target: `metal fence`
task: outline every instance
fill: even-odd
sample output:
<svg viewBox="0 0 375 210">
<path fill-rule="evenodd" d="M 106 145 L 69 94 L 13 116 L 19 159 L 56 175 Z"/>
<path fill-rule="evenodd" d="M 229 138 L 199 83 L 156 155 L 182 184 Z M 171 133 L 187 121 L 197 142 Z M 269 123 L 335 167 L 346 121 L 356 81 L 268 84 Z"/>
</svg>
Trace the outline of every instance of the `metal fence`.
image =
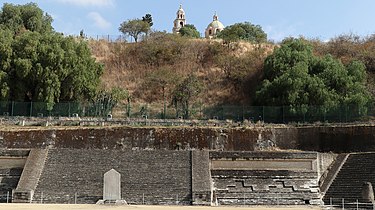
<svg viewBox="0 0 375 210">
<path fill-rule="evenodd" d="M 113 108 L 107 104 L 95 103 L 89 103 L 67 102 L 57 103 L 52 106 L 46 103 L 40 102 L 30 102 L 0 101 L 0 116 L 6 117 L 11 116 L 40 117 L 72 117 L 76 116 L 83 117 L 103 117 L 112 116 L 115 118 L 131 118 L 154 119 L 187 119 L 208 120 L 212 119 L 217 120 L 230 120 L 236 122 L 241 122 L 245 121 L 256 122 L 260 121 L 268 123 L 303 123 L 326 122 L 333 122 L 342 123 L 359 121 L 364 122 L 371 120 L 375 115 L 375 109 L 371 106 L 363 108 L 340 106 L 336 108 L 328 110 L 318 106 L 302 107 L 297 107 L 243 106 L 222 106 L 206 107 L 202 105 L 197 105 L 193 106 L 188 110 L 182 110 L 178 108 L 156 104 L 126 104 L 118 105 Z"/>
<path fill-rule="evenodd" d="M 355 210 L 361 210 L 365 209 L 370 210 L 375 210 L 375 204 L 370 202 L 366 202 L 360 201 L 363 199 L 353 198 L 330 198 L 329 201 L 329 203 L 325 203 L 323 207 L 323 209 L 331 210 L 336 209 L 340 209 L 344 210 L 348 209 Z"/>
</svg>

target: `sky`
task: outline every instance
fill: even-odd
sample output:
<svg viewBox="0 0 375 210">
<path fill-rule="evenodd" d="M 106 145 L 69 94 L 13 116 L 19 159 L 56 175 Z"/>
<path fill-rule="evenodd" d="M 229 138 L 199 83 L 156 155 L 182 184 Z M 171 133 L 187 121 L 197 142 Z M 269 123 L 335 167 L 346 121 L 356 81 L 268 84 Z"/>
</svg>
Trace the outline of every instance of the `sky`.
<svg viewBox="0 0 375 210">
<path fill-rule="evenodd" d="M 86 35 L 94 37 L 105 35 L 116 36 L 121 34 L 118 29 L 122 22 L 131 19 L 140 18 L 149 12 L 152 16 L 154 24 L 153 29 L 163 31 L 172 32 L 173 23 L 180 3 L 186 12 L 187 24 L 194 24 L 203 35 L 207 25 L 211 22 L 216 11 L 219 16 L 219 20 L 226 26 L 246 21 L 256 25 L 260 25 L 267 34 L 269 39 L 278 42 L 287 37 L 294 37 L 303 36 L 307 38 L 315 38 L 326 41 L 339 35 L 353 33 L 362 36 L 366 36 L 375 33 L 375 0 L 250 0 L 133 0 L 0 0 L 0 6 L 4 3 L 23 4 L 31 2 L 37 3 L 41 9 L 51 15 L 54 19 L 53 26 L 56 31 L 69 35 L 78 35 L 82 29 Z"/>
</svg>

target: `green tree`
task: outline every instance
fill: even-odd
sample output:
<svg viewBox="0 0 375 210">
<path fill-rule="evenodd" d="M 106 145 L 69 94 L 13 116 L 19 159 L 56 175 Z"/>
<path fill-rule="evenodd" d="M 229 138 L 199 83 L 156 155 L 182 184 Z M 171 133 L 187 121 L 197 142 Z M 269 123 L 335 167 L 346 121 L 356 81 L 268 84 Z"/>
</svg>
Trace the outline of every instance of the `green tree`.
<svg viewBox="0 0 375 210">
<path fill-rule="evenodd" d="M 129 97 L 129 94 L 127 90 L 122 89 L 118 87 L 115 87 L 110 90 L 107 90 L 103 89 L 99 91 L 93 101 L 96 105 L 96 111 L 95 115 L 98 116 L 102 116 L 104 117 L 111 113 L 112 109 L 119 103 Z"/>
<path fill-rule="evenodd" d="M 184 36 L 192 38 L 200 38 L 200 34 L 199 32 L 194 25 L 190 24 L 186 24 L 185 26 L 181 28 L 179 32 L 181 36 Z"/>
<path fill-rule="evenodd" d="M 242 40 L 246 41 L 259 43 L 266 42 L 267 40 L 267 34 L 262 30 L 261 26 L 257 25 L 253 25 L 253 24 L 249 22 L 246 22 L 242 23 L 237 23 L 233 25 L 228 26 L 222 31 L 218 34 L 218 38 L 220 38 L 229 43 L 232 42 Z"/>
<path fill-rule="evenodd" d="M 184 79 L 181 83 L 176 86 L 176 88 L 173 93 L 173 97 L 172 102 L 176 109 L 176 115 L 179 116 L 179 110 L 182 110 L 184 119 L 189 119 L 190 115 L 190 105 L 194 98 L 195 97 L 202 91 L 202 84 L 195 75 L 189 75 L 188 77 Z"/>
<path fill-rule="evenodd" d="M 265 79 L 257 94 L 257 100 L 259 105 L 282 106 L 288 106 L 294 108 L 304 106 L 319 106 L 326 111 L 341 105 L 355 107 L 359 110 L 363 109 L 371 100 L 370 94 L 365 87 L 366 73 L 363 63 L 356 61 L 345 66 L 338 60 L 329 55 L 322 57 L 315 56 L 310 45 L 305 40 L 301 39 L 288 38 L 282 42 L 280 48 L 275 49 L 274 53 L 267 58 L 265 62 Z"/>
<path fill-rule="evenodd" d="M 148 33 L 150 29 L 150 25 L 148 22 L 140 20 L 141 19 L 132 19 L 130 20 L 122 22 L 119 28 L 119 31 L 126 35 L 129 35 L 134 38 L 135 42 L 138 42 L 139 37 L 144 33 L 145 34 L 147 34 Z"/>
<path fill-rule="evenodd" d="M 82 40 L 77 40 L 72 37 L 65 37 L 59 33 L 53 31 L 50 17 L 43 15 L 43 11 L 34 4 L 20 5 L 4 4 L 3 8 L 0 12 L 1 19 L 0 24 L 0 89 L 0 99 L 5 100 L 46 102 L 50 110 L 55 103 L 60 101 L 87 100 L 95 96 L 96 90 L 99 83 L 103 68 L 101 64 L 96 63 L 86 42 Z"/>
<path fill-rule="evenodd" d="M 17 5 L 5 3 L 2 8 L 0 12 L 0 24 L 2 28 L 6 28 L 17 34 L 25 30 L 42 33 L 45 33 L 53 31 L 52 22 L 52 18 L 50 15 L 46 14 L 34 3 L 30 3 L 23 5 Z"/>
<path fill-rule="evenodd" d="M 147 22 L 151 28 L 153 26 L 153 22 L 152 15 L 150 14 L 146 14 L 146 15 L 142 17 L 142 21 Z"/>
</svg>

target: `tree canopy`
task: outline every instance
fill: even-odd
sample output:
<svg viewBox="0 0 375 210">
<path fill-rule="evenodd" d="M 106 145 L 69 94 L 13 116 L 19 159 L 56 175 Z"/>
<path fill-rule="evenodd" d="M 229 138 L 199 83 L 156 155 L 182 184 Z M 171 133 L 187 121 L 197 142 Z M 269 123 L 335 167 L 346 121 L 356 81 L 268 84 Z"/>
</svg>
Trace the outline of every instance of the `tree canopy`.
<svg viewBox="0 0 375 210">
<path fill-rule="evenodd" d="M 152 15 L 150 14 L 146 14 L 146 15 L 142 17 L 142 21 L 147 22 L 151 28 L 153 26 L 153 22 Z"/>
<path fill-rule="evenodd" d="M 86 42 L 81 39 L 76 39 L 72 37 L 65 37 L 61 34 L 54 31 L 51 25 L 52 19 L 47 15 L 43 15 L 43 11 L 35 4 L 32 3 L 24 5 L 5 4 L 0 13 L 0 100 L 31 101 L 47 102 L 51 107 L 56 102 L 62 101 L 87 100 L 95 95 L 103 69 L 102 65 L 96 63 Z"/>
<path fill-rule="evenodd" d="M 17 5 L 5 3 L 2 8 L 0 12 L 0 29 L 7 29 L 11 31 L 15 34 L 19 33 L 26 30 L 41 33 L 45 33 L 53 31 L 53 28 L 51 24 L 53 19 L 50 15 L 46 14 L 34 3 L 30 3 L 23 5 Z"/>
<path fill-rule="evenodd" d="M 138 42 L 140 35 L 148 33 L 150 29 L 150 25 L 149 22 L 141 20 L 142 19 L 133 19 L 125 21 L 120 25 L 119 30 L 119 31 L 126 35 L 131 35 L 129 36 L 133 37 L 135 42 Z"/>
<path fill-rule="evenodd" d="M 296 107 L 305 106 L 319 106 L 326 109 L 335 108 L 340 105 L 361 108 L 367 105 L 371 100 L 371 96 L 365 87 L 366 75 L 365 67 L 363 63 L 358 61 L 353 61 L 346 66 L 330 55 L 319 57 L 314 55 L 311 46 L 305 40 L 301 39 L 288 38 L 284 40 L 279 48 L 275 49 L 274 53 L 266 59 L 264 69 L 265 79 L 257 94 L 257 99 L 258 103 L 263 105 Z"/>
<path fill-rule="evenodd" d="M 194 25 L 190 24 L 186 24 L 185 26 L 181 28 L 179 32 L 181 35 L 182 36 L 193 38 L 200 38 L 200 34 L 199 32 Z"/>
<path fill-rule="evenodd" d="M 242 40 L 246 41 L 259 43 L 268 41 L 267 40 L 267 35 L 263 30 L 260 25 L 253 25 L 253 24 L 249 22 L 246 22 L 242 23 L 237 23 L 233 25 L 228 26 L 222 31 L 218 34 L 218 38 L 220 38 L 227 42 L 232 42 Z"/>
</svg>

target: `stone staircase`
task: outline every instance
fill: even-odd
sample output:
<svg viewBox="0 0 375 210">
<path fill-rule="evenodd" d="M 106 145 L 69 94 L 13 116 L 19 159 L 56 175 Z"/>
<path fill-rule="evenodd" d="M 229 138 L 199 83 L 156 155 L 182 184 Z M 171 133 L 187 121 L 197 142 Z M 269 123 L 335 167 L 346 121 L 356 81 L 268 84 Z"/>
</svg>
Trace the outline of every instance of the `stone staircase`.
<svg viewBox="0 0 375 210">
<path fill-rule="evenodd" d="M 342 205 L 342 199 L 345 199 L 345 202 L 349 202 L 355 203 L 357 199 L 360 203 L 364 202 L 361 197 L 362 186 L 364 182 L 371 182 L 375 188 L 375 153 L 354 153 L 349 155 L 345 163 L 328 189 L 323 199 L 325 205 L 330 205 L 331 202 L 334 205 Z"/>
<path fill-rule="evenodd" d="M 81 203 L 93 204 L 102 199 L 103 193 L 103 174 L 113 168 L 121 174 L 121 191 L 123 199 L 130 204 L 191 204 L 192 190 L 191 151 L 132 151 L 110 150 L 90 150 L 50 149 L 48 155 L 44 169 L 39 180 L 39 183 L 34 193 L 34 201 L 46 203 L 74 203 L 77 199 L 77 203 Z"/>
<path fill-rule="evenodd" d="M 46 160 L 48 153 L 48 149 L 32 149 L 29 154 L 23 171 L 18 183 L 17 187 L 13 193 L 13 202 L 18 203 L 29 203 L 33 199 L 33 195 L 39 180 L 42 171 L 43 171 Z"/>
</svg>

